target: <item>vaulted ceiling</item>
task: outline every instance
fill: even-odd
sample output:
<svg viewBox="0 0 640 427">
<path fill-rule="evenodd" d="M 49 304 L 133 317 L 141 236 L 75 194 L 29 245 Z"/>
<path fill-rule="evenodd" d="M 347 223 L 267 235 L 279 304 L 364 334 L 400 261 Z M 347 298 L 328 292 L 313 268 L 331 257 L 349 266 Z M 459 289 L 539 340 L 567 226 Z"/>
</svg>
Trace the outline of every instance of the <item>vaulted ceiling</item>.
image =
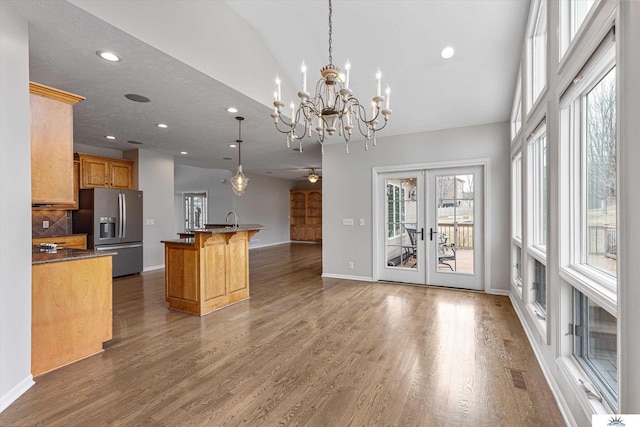
<svg viewBox="0 0 640 427">
<path fill-rule="evenodd" d="M 245 173 L 299 180 L 303 168 L 321 167 L 320 146 L 312 139 L 305 140 L 302 154 L 286 147 L 284 135 L 275 131 L 270 115 L 275 74 L 282 76 L 284 101 L 294 98 L 301 85 L 300 65 L 303 59 L 307 65 L 309 87 L 315 86 L 320 68 L 328 63 L 328 0 L 139 1 L 120 2 L 100 0 L 11 1 L 30 23 L 30 80 L 87 97 L 74 109 L 74 136 L 77 143 L 125 150 L 135 148 L 148 149 L 175 156 L 177 163 L 202 167 L 235 170 L 238 151 L 228 146 L 238 138 L 237 114 L 244 116 L 242 158 Z M 381 69 L 383 85 L 390 84 L 393 114 L 389 124 L 379 135 L 381 144 L 386 136 L 504 121 L 509 119 L 529 0 L 381 0 L 377 1 L 333 0 L 332 62 L 341 67 L 348 58 L 351 64 L 351 86 L 355 95 L 366 105 L 375 93 L 375 71 Z M 99 50 L 114 50 L 123 60 L 117 63 L 107 63 L 94 53 Z M 150 103 L 134 103 L 123 96 L 132 93 L 149 97 Z M 456 48 L 454 57 L 445 61 L 439 54 L 446 45 Z M 230 105 L 240 110 L 236 115 L 225 112 Z M 166 130 L 154 126 L 160 122 L 170 125 Z M 116 135 L 116 141 L 105 140 L 106 135 Z M 334 137 L 328 143 L 338 143 L 342 140 Z"/>
</svg>

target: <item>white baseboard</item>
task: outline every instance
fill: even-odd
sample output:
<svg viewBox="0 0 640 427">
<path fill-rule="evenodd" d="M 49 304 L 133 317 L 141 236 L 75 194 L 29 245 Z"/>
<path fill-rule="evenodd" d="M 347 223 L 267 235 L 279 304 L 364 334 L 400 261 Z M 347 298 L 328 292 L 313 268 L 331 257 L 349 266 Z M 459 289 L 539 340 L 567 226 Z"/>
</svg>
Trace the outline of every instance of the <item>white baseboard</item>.
<svg viewBox="0 0 640 427">
<path fill-rule="evenodd" d="M 266 244 L 262 244 L 257 246 L 249 246 L 249 250 L 255 249 L 268 247 L 273 246 L 281 245 L 291 243 L 291 241 L 285 241 L 283 242 L 279 242 Z"/>
<path fill-rule="evenodd" d="M 546 364 L 535 339 L 535 336 L 526 321 L 526 319 L 514 297 L 512 292 L 509 292 L 508 295 L 525 333 L 544 376 L 557 403 L 562 416 L 565 422 L 568 426 L 577 427 L 576 422 L 566 401 L 555 379 L 550 371 L 550 369 Z"/>
<path fill-rule="evenodd" d="M 506 296 L 510 297 L 511 295 L 510 291 L 509 290 L 497 289 L 489 289 L 485 291 L 487 294 L 496 295 Z"/>
<path fill-rule="evenodd" d="M 163 264 L 161 265 L 160 265 L 145 267 L 143 270 L 143 272 L 153 271 L 155 270 L 164 269 L 165 267 L 165 265 Z"/>
<path fill-rule="evenodd" d="M 321 277 L 326 278 L 332 278 L 348 280 L 363 281 L 368 282 L 372 282 L 374 281 L 372 277 L 360 276 L 356 276 L 344 275 L 328 273 L 323 273 Z"/>
<path fill-rule="evenodd" d="M 36 383 L 33 381 L 33 377 L 30 373 L 28 376 L 21 381 L 4 395 L 0 399 L 0 413 L 6 409 L 9 406 L 31 387 Z"/>
</svg>

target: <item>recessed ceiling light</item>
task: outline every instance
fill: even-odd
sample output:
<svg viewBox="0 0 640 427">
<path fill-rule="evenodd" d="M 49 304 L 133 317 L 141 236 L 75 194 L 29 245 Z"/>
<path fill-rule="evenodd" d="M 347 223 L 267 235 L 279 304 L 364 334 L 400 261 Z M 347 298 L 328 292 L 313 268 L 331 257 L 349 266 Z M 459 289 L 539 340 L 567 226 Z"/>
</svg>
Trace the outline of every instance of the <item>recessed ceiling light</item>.
<svg viewBox="0 0 640 427">
<path fill-rule="evenodd" d="M 237 113 L 238 111 L 238 109 L 234 107 L 228 107 L 226 110 L 227 112 L 232 113 Z"/>
<path fill-rule="evenodd" d="M 96 52 L 97 55 L 103 59 L 112 62 L 118 62 L 121 60 L 119 56 L 112 52 L 100 50 Z"/>
<path fill-rule="evenodd" d="M 165 129 L 163 128 L 168 128 L 168 125 L 167 125 L 163 123 L 159 123 L 158 122 L 157 127 L 161 128 Z"/>
<path fill-rule="evenodd" d="M 107 135 L 106 137 L 105 135 L 105 138 L 111 140 L 115 140 L 116 138 L 116 137 L 111 135 Z"/>
<path fill-rule="evenodd" d="M 231 148 L 235 148 L 238 146 L 235 144 L 229 144 L 229 147 Z"/>
<path fill-rule="evenodd" d="M 441 57 L 444 59 L 449 59 L 453 57 L 455 53 L 454 47 L 448 46 L 441 51 Z"/>
<path fill-rule="evenodd" d="M 182 155 L 186 155 L 189 153 L 185 151 L 181 151 L 180 154 Z"/>
</svg>

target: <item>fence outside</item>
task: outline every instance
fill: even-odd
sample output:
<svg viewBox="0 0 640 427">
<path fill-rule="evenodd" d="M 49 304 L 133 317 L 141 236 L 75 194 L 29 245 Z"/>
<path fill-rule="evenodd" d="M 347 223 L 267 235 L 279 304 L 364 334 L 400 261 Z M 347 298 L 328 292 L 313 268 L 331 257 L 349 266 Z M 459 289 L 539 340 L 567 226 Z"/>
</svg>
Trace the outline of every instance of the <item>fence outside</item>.
<svg viewBox="0 0 640 427">
<path fill-rule="evenodd" d="M 474 247 L 473 237 L 474 223 L 438 223 L 438 232 L 442 235 L 446 236 L 447 243 L 455 243 L 456 248 L 465 249 L 473 249 Z"/>
<path fill-rule="evenodd" d="M 587 229 L 587 236 L 589 244 L 589 255 L 601 255 L 612 258 L 617 258 L 617 230 L 618 229 L 606 226 L 589 226 Z"/>
</svg>

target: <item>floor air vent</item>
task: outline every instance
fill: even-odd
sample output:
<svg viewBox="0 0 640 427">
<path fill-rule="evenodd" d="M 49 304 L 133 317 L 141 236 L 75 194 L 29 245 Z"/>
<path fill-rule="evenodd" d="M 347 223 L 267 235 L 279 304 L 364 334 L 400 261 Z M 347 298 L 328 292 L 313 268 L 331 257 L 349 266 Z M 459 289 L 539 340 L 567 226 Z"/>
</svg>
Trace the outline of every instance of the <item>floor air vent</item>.
<svg viewBox="0 0 640 427">
<path fill-rule="evenodd" d="M 519 388 L 525 390 L 527 390 L 526 384 L 523 371 L 512 369 L 508 369 L 511 379 L 513 383 L 514 387 Z"/>
</svg>

